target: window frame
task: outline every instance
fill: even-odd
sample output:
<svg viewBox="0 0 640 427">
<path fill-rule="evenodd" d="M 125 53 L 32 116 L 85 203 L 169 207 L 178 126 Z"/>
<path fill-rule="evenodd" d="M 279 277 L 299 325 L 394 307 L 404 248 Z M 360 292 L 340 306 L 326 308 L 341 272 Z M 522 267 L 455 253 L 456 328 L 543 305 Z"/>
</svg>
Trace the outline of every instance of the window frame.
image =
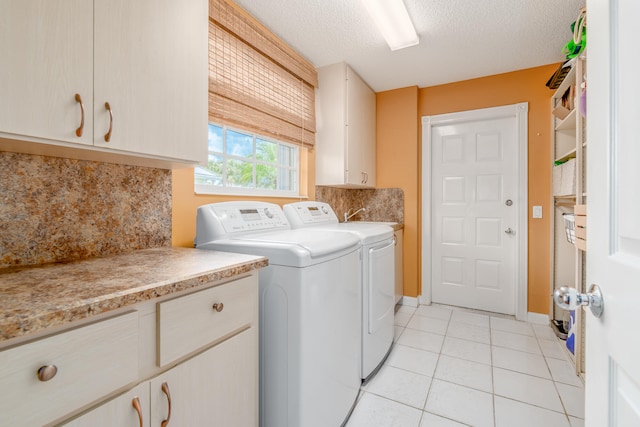
<svg viewBox="0 0 640 427">
<path fill-rule="evenodd" d="M 301 149 L 299 145 L 284 141 L 278 140 L 270 136 L 265 135 L 220 123 L 210 122 L 208 124 L 222 129 L 222 151 L 213 151 L 207 140 L 207 160 L 211 156 L 223 157 L 223 164 L 222 185 L 208 184 L 201 184 L 196 181 L 196 173 L 194 168 L 194 189 L 196 194 L 211 195 L 226 195 L 272 197 L 301 197 Z M 275 166 L 277 170 L 287 170 L 291 176 L 295 176 L 294 190 L 278 190 L 259 188 L 257 182 L 256 165 Z M 248 161 L 252 163 L 252 187 L 237 187 L 227 186 L 227 164 L 228 160 Z M 264 161 L 257 158 L 257 140 L 277 144 L 278 151 L 281 146 L 293 149 L 292 166 Z M 252 150 L 251 157 L 244 157 L 226 153 L 227 145 L 227 130 L 252 137 Z M 200 165 L 196 166 L 211 172 L 207 165 Z"/>
</svg>

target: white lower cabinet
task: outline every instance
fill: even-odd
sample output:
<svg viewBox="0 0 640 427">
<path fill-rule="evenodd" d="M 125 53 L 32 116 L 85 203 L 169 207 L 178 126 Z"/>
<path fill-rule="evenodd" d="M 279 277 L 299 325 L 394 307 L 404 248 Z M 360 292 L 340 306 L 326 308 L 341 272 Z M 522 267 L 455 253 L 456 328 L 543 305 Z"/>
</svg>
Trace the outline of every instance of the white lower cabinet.
<svg viewBox="0 0 640 427">
<path fill-rule="evenodd" d="M 103 404 L 80 417 L 75 419 L 68 423 L 64 424 L 67 427 L 81 427 L 85 426 L 100 427 L 112 427 L 117 426 L 128 427 L 149 426 L 149 384 L 145 382 L 122 394 L 108 402 Z"/>
<path fill-rule="evenodd" d="M 80 326 L 72 325 L 70 329 L 44 338 L 0 350 L 0 390 L 4 391 L 0 400 L 0 426 L 27 427 L 46 425 L 62 425 L 75 427 L 154 426 L 178 427 L 205 426 L 258 426 L 258 276 L 253 274 L 224 282 L 212 282 L 200 290 L 157 302 L 151 301 L 136 305 L 128 312 Z M 161 341 L 180 349 L 166 354 L 163 362 Z"/>
<path fill-rule="evenodd" d="M 158 376 L 141 384 L 64 425 L 70 427 L 159 426 L 166 421 L 168 426 L 257 426 L 258 422 L 257 404 L 258 394 L 257 328 L 250 328 Z"/>
<path fill-rule="evenodd" d="M 258 385 L 257 336 L 255 328 L 251 328 L 223 342 L 182 364 L 151 380 L 151 426 L 161 425 L 162 421 L 170 418 L 169 426 L 258 426 L 257 402 L 258 396 Z M 163 392 L 163 383 L 168 393 Z"/>
<path fill-rule="evenodd" d="M 29 343 L 0 351 L 0 426 L 35 426 L 47 424 L 124 387 L 136 381 L 138 377 L 138 311 L 121 315 L 57 334 Z"/>
</svg>

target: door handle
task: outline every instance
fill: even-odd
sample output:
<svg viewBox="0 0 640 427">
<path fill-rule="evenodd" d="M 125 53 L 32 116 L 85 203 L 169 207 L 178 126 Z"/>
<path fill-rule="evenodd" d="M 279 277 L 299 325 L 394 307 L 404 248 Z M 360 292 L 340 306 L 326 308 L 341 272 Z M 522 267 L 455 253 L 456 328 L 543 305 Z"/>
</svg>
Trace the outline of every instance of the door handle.
<svg viewBox="0 0 640 427">
<path fill-rule="evenodd" d="M 171 417 L 171 403 L 172 405 L 171 397 L 168 384 L 166 381 L 161 384 L 161 388 L 162 392 L 166 395 L 168 405 L 168 409 L 167 418 L 161 422 L 161 427 L 166 427 L 169 425 Z"/>
<path fill-rule="evenodd" d="M 505 231 L 506 234 L 515 234 L 515 231 L 513 229 L 509 228 L 508 227 Z"/>
<path fill-rule="evenodd" d="M 564 310 L 574 310 L 580 306 L 588 306 L 594 316 L 598 318 L 601 317 L 604 309 L 604 303 L 601 289 L 593 283 L 586 294 L 579 293 L 575 288 L 563 286 L 555 290 L 554 295 L 554 301 L 558 306 Z"/>
<path fill-rule="evenodd" d="M 132 405 L 134 408 L 139 418 L 139 427 L 143 427 L 143 417 L 140 399 L 139 398 L 138 396 L 135 396 L 132 401 Z"/>
<path fill-rule="evenodd" d="M 105 143 L 106 142 L 110 142 L 111 135 L 113 126 L 113 112 L 111 107 L 109 103 L 105 101 L 105 109 L 108 111 L 109 115 L 109 127 L 107 132 L 104 136 Z"/>
<path fill-rule="evenodd" d="M 80 95 L 81 94 L 76 93 L 75 95 L 75 99 L 78 104 L 79 104 L 81 111 L 81 121 L 79 126 L 76 130 L 76 133 L 75 131 L 77 137 L 81 137 L 83 133 L 84 124 L 85 120 L 85 111 L 82 99 Z"/>
</svg>

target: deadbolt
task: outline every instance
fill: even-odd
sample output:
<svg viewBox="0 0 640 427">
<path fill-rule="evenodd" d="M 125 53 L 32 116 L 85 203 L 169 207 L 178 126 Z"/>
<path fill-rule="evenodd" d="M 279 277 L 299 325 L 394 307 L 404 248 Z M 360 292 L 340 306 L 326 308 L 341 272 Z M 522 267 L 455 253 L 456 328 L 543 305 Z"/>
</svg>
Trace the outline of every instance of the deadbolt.
<svg viewBox="0 0 640 427">
<path fill-rule="evenodd" d="M 505 205 L 508 206 L 512 206 L 513 202 L 511 199 L 507 199 L 505 202 Z"/>
</svg>

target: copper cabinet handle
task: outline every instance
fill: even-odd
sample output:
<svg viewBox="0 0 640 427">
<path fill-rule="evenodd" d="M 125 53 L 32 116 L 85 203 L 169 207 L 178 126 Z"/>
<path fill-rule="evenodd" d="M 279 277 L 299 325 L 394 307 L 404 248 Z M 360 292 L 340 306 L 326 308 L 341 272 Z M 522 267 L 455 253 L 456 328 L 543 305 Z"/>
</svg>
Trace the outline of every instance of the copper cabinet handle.
<svg viewBox="0 0 640 427">
<path fill-rule="evenodd" d="M 163 382 L 161 385 L 162 392 L 166 395 L 168 403 L 168 411 L 167 418 L 161 422 L 161 427 L 167 427 L 169 424 L 171 416 L 171 398 L 169 390 L 169 387 L 167 382 Z"/>
<path fill-rule="evenodd" d="M 141 405 L 140 400 L 138 396 L 135 396 L 132 401 L 132 405 L 136 411 L 138 415 L 139 419 L 139 427 L 143 427 L 143 418 Z"/>
<path fill-rule="evenodd" d="M 216 312 L 221 312 L 223 310 L 224 306 L 225 305 L 221 302 L 219 303 L 214 303 L 212 307 Z"/>
<path fill-rule="evenodd" d="M 50 380 L 54 378 L 56 376 L 57 372 L 57 367 L 54 365 L 44 365 L 38 369 L 37 374 L 39 381 L 45 382 Z"/>
<path fill-rule="evenodd" d="M 109 103 L 105 101 L 105 108 L 109 113 L 110 120 L 109 125 L 108 131 L 107 132 L 104 136 L 104 141 L 109 142 L 111 137 L 113 122 L 113 113 Z"/>
<path fill-rule="evenodd" d="M 81 114 L 81 121 L 80 126 L 76 129 L 76 133 L 75 131 L 77 137 L 81 137 L 83 133 L 83 129 L 85 120 L 85 111 L 82 99 L 80 95 L 81 94 L 76 93 L 75 96 L 75 101 L 80 104 Z"/>
</svg>

